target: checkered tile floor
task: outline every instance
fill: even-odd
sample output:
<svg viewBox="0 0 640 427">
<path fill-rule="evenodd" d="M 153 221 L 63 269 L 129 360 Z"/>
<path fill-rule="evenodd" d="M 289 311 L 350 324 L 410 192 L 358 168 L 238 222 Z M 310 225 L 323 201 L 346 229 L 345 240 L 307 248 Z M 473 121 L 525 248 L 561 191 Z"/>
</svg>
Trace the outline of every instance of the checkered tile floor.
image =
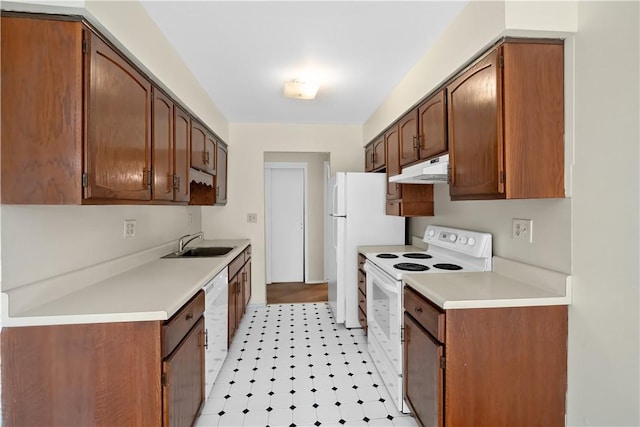
<svg viewBox="0 0 640 427">
<path fill-rule="evenodd" d="M 351 426 L 359 425 L 384 426 L 416 426 L 414 419 L 397 411 L 386 390 L 367 352 L 365 337 L 360 329 L 349 330 L 334 322 L 329 306 L 325 303 L 309 304 L 284 304 L 249 308 L 235 336 L 227 358 L 215 383 L 210 396 L 195 427 L 226 426 Z"/>
</svg>

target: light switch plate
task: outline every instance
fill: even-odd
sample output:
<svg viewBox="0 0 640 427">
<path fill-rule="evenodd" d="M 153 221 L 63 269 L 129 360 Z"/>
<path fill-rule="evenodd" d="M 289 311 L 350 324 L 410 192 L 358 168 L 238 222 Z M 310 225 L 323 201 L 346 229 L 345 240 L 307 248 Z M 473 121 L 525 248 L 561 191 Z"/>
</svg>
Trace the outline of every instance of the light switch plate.
<svg viewBox="0 0 640 427">
<path fill-rule="evenodd" d="M 526 241 L 530 243 L 532 242 L 532 219 L 522 219 L 512 218 L 512 238 L 514 239 Z"/>
<path fill-rule="evenodd" d="M 136 220 L 125 220 L 124 223 L 124 238 L 131 238 L 135 237 L 136 233 Z"/>
</svg>

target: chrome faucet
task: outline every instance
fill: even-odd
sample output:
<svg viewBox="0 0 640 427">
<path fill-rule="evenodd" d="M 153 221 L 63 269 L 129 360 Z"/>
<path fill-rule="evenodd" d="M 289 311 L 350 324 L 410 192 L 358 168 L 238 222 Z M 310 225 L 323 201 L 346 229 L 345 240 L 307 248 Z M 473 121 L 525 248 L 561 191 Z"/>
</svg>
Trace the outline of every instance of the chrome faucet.
<svg viewBox="0 0 640 427">
<path fill-rule="evenodd" d="M 199 238 L 199 239 L 203 239 L 203 232 L 199 232 L 192 235 L 187 234 L 181 237 L 178 242 L 179 250 L 178 248 L 178 253 L 180 253 L 184 252 L 187 245 L 192 241 Z M 189 239 L 185 241 L 186 238 L 190 238 Z"/>
</svg>

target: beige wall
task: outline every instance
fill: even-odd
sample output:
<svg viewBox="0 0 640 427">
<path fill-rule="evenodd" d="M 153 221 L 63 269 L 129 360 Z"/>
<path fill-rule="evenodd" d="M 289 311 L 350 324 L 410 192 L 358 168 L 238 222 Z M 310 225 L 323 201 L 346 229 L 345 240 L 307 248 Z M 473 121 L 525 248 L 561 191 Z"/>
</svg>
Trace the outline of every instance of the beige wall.
<svg viewBox="0 0 640 427">
<path fill-rule="evenodd" d="M 307 245 L 308 251 L 306 257 L 308 262 L 306 282 L 320 282 L 325 280 L 324 273 L 324 162 L 329 160 L 329 153 L 318 153 L 264 152 L 264 162 L 307 163 L 307 182 L 306 186 L 307 194 L 307 236 L 308 240 Z"/>
<path fill-rule="evenodd" d="M 332 171 L 363 171 L 364 154 L 361 145 L 362 138 L 361 127 L 357 125 L 296 125 L 274 124 L 246 124 L 230 123 L 229 171 L 228 204 L 224 207 L 202 207 L 202 227 L 207 236 L 219 238 L 250 238 L 253 246 L 252 279 L 252 304 L 261 304 L 266 302 L 265 273 L 264 186 L 264 152 L 312 152 L 329 153 Z M 258 213 L 258 222 L 254 224 L 247 224 L 245 215 L 252 212 Z"/>
<path fill-rule="evenodd" d="M 409 224 L 412 235 L 420 235 L 430 223 L 485 230 L 494 233 L 494 254 L 573 274 L 573 302 L 569 310 L 569 339 L 567 425 L 639 425 L 640 336 L 639 228 L 639 85 L 639 2 L 576 2 L 511 2 L 504 4 L 488 2 L 471 3 L 419 63 L 387 98 L 364 126 L 364 142 L 371 138 L 413 104 L 417 98 L 411 92 L 427 93 L 471 55 L 500 34 L 532 34 L 531 30 L 541 29 L 550 33 L 577 30 L 575 37 L 567 42 L 566 97 L 568 117 L 575 115 L 575 121 L 567 121 L 565 142 L 568 146 L 567 173 L 573 173 L 571 198 L 560 200 L 485 201 L 450 202 L 447 184 L 435 187 L 435 217 L 410 219 Z M 511 218 L 533 218 L 533 244 L 525 244 L 511 240 Z"/>
</svg>

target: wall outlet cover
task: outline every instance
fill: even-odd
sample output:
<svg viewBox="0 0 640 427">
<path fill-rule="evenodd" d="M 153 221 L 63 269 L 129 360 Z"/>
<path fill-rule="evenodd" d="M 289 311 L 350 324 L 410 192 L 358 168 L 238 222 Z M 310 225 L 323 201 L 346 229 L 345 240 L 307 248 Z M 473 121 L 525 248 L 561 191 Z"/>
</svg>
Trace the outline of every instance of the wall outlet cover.
<svg viewBox="0 0 640 427">
<path fill-rule="evenodd" d="M 522 219 L 512 218 L 512 238 L 514 239 L 526 241 L 530 243 L 532 242 L 532 219 Z"/>
<path fill-rule="evenodd" d="M 124 238 L 131 238 L 135 237 L 136 231 L 136 220 L 125 220 L 124 223 Z"/>
<path fill-rule="evenodd" d="M 250 223 L 257 223 L 257 213 L 248 213 L 247 216 L 247 222 Z"/>
</svg>

